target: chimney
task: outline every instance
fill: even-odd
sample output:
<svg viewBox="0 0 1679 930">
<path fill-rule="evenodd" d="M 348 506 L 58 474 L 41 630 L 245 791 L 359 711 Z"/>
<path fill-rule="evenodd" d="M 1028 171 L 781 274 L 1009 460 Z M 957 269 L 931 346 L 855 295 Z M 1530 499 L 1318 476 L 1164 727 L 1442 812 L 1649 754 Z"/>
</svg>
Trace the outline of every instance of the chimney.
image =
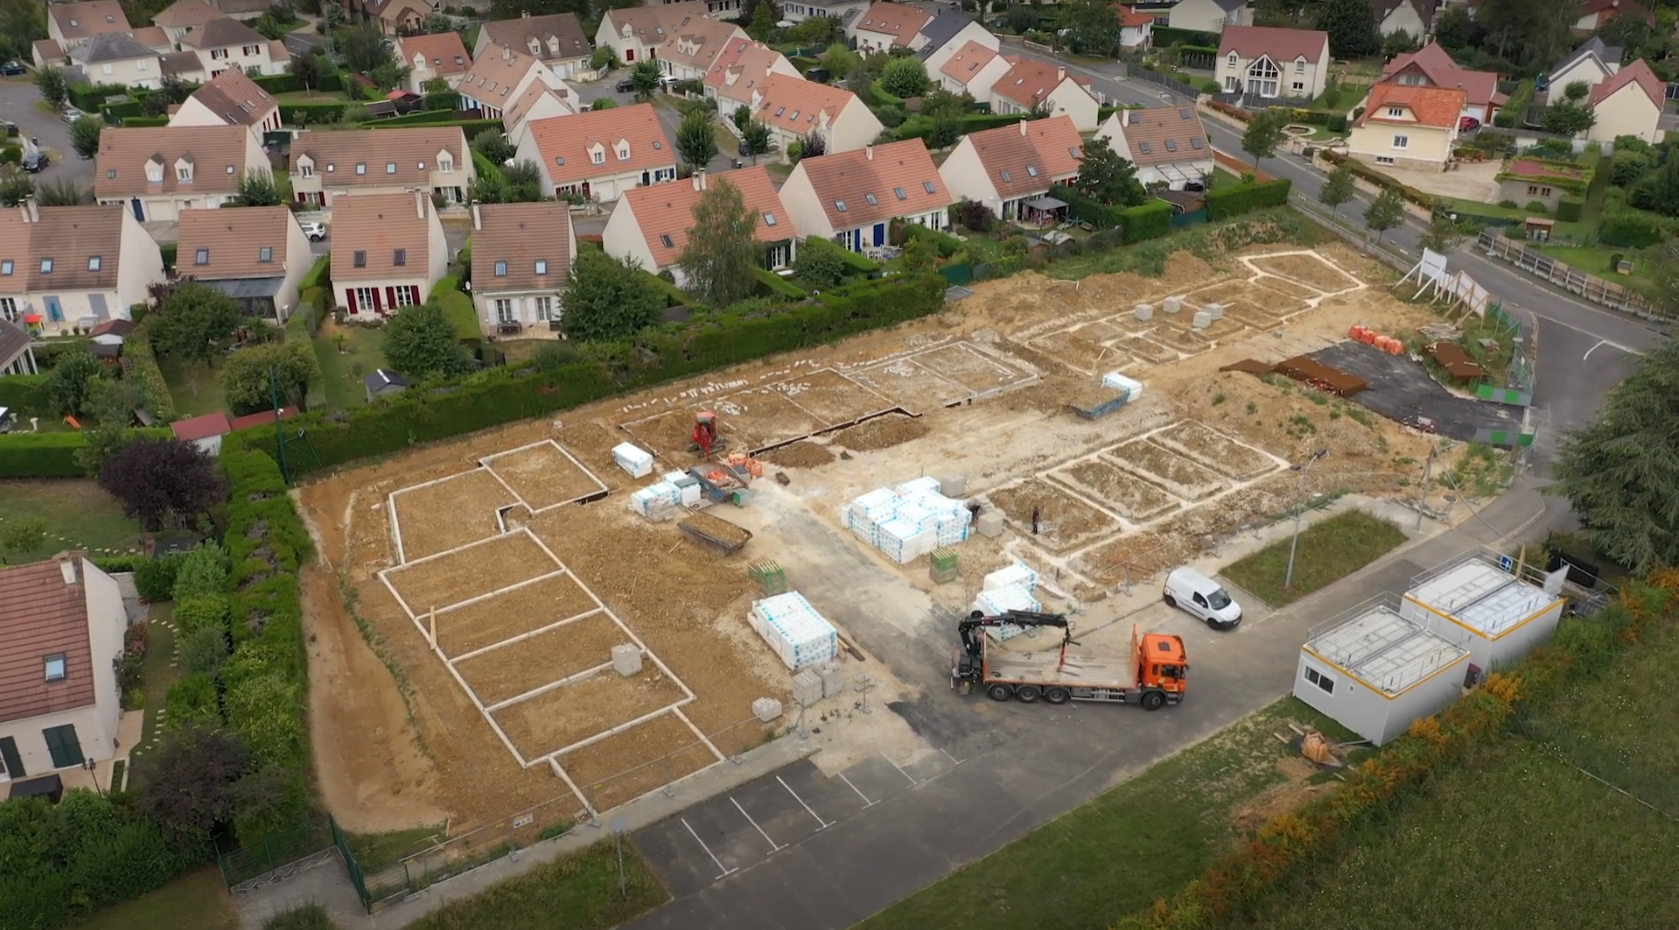
<svg viewBox="0 0 1679 930">
<path fill-rule="evenodd" d="M 693 174 L 693 188 L 697 191 L 702 191 L 706 190 L 706 169 L 700 168 Z"/>
<path fill-rule="evenodd" d="M 480 232 L 482 229 L 480 205 L 474 202 L 472 209 L 473 229 Z"/>
<path fill-rule="evenodd" d="M 75 553 L 63 552 L 54 558 L 59 564 L 64 582 L 67 586 L 74 586 L 80 583 L 78 557 Z"/>
<path fill-rule="evenodd" d="M 1018 122 L 1020 135 L 1024 136 L 1028 136 L 1028 120 L 1023 119 Z"/>
<path fill-rule="evenodd" d="M 865 156 L 866 160 L 873 161 L 873 145 L 865 145 Z"/>
<path fill-rule="evenodd" d="M 1056 85 L 1058 86 L 1066 79 L 1066 67 L 1058 67 L 1057 72 Z"/>
<path fill-rule="evenodd" d="M 504 60 L 511 61 L 513 58 L 513 51 L 508 43 L 502 46 L 503 56 Z"/>
<path fill-rule="evenodd" d="M 27 223 L 39 222 L 39 218 L 38 205 L 32 196 L 20 202 L 19 209 L 23 219 Z"/>
</svg>

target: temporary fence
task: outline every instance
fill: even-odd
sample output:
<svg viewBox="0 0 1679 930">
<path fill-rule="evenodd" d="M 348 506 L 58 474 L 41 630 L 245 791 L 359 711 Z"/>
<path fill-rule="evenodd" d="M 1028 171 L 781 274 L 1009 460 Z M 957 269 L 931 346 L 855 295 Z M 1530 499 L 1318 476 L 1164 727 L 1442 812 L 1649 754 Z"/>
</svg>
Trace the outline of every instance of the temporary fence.
<svg viewBox="0 0 1679 930">
<path fill-rule="evenodd" d="M 1577 270 L 1528 246 L 1522 241 L 1501 236 L 1490 230 L 1482 230 L 1476 244 L 1490 256 L 1505 260 L 1525 272 L 1602 306 L 1631 313 L 1645 319 L 1663 321 L 1672 320 L 1672 314 L 1658 308 L 1641 294 L 1629 288 Z"/>
<path fill-rule="evenodd" d="M 1196 87 L 1161 73 L 1137 66 L 1126 66 L 1127 78 L 1133 77 L 1155 85 L 1168 92 L 1185 98 L 1185 102 L 1193 103 L 1199 96 L 1200 90 Z"/>
<path fill-rule="evenodd" d="M 216 853 L 223 880 L 230 892 L 238 892 L 263 885 L 293 870 L 303 860 L 313 861 L 317 855 L 332 848 L 332 837 L 328 821 L 313 817 L 306 821 L 268 835 L 255 842 L 224 851 L 218 846 Z"/>
</svg>

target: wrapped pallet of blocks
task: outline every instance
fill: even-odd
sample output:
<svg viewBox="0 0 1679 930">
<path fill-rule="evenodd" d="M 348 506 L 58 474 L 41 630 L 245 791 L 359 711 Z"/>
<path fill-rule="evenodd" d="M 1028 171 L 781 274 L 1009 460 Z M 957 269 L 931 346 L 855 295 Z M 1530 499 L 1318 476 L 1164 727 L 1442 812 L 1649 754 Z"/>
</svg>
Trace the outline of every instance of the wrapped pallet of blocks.
<svg viewBox="0 0 1679 930">
<path fill-rule="evenodd" d="M 835 659 L 838 654 L 838 638 L 836 629 L 810 606 L 802 595 L 795 591 L 754 601 L 748 619 L 754 630 L 768 643 L 788 668 L 798 671 L 808 666 Z"/>
<path fill-rule="evenodd" d="M 669 518 L 682 503 L 682 490 L 675 485 L 665 481 L 660 481 L 631 493 L 630 498 L 631 508 L 651 521 L 657 522 Z"/>
<path fill-rule="evenodd" d="M 1001 615 L 1010 610 L 1039 611 L 1042 605 L 1033 596 L 1032 592 L 1021 582 L 989 590 L 982 590 L 971 605 L 971 610 L 978 611 L 987 616 Z M 987 628 L 987 635 L 997 642 L 1004 642 L 1021 634 L 1024 630 L 1017 625 L 1006 624 Z"/>
<path fill-rule="evenodd" d="M 958 555 L 954 550 L 947 547 L 940 547 L 930 552 L 929 565 L 929 573 L 932 580 L 938 584 L 945 584 L 956 580 L 959 576 L 958 561 Z"/>
<path fill-rule="evenodd" d="M 1018 585 L 1024 588 L 1028 594 L 1035 592 L 1038 580 L 1038 573 L 1023 563 L 1016 561 L 1010 565 L 986 575 L 982 583 L 982 590 L 990 591 Z"/>
<path fill-rule="evenodd" d="M 895 489 L 883 488 L 868 492 L 846 504 L 842 511 L 842 522 L 855 536 L 900 564 L 907 563 L 940 547 L 951 546 L 967 540 L 972 530 L 972 516 L 964 502 L 943 496 L 938 478 L 922 477 L 903 483 Z"/>
<path fill-rule="evenodd" d="M 650 475 L 654 466 L 654 459 L 651 454 L 626 441 L 614 447 L 611 452 L 614 462 L 632 477 L 641 478 Z"/>
<path fill-rule="evenodd" d="M 1128 402 L 1134 402 L 1140 398 L 1143 390 L 1143 384 L 1139 381 L 1125 376 L 1117 372 L 1110 372 L 1102 376 L 1102 383 L 1104 387 L 1119 391 L 1126 397 Z"/>
</svg>

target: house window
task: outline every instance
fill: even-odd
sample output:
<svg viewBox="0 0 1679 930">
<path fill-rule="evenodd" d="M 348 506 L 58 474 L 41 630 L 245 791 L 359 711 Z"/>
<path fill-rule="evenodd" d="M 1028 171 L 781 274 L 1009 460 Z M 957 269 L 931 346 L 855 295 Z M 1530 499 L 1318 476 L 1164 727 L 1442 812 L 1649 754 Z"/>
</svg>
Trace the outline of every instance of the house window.
<svg viewBox="0 0 1679 930">
<path fill-rule="evenodd" d="M 511 324 L 517 322 L 514 313 L 512 300 L 503 298 L 494 300 L 497 322 L 501 324 Z"/>
<path fill-rule="evenodd" d="M 395 162 L 388 162 L 386 168 L 387 175 L 394 175 L 397 171 L 397 166 Z"/>
<path fill-rule="evenodd" d="M 392 304 L 394 308 L 403 308 L 416 305 L 416 299 L 417 289 L 411 286 L 398 286 L 393 289 L 392 298 Z"/>
<path fill-rule="evenodd" d="M 314 176 L 314 172 L 312 164 L 304 164 L 300 166 L 300 175 L 304 178 L 310 178 Z"/>
<path fill-rule="evenodd" d="M 367 287 L 357 287 L 354 292 L 356 301 L 356 312 L 371 312 L 375 305 L 375 289 Z"/>
<path fill-rule="evenodd" d="M 494 275 L 497 277 L 505 277 L 507 274 L 507 262 L 503 261 L 497 261 L 494 266 Z"/>
<path fill-rule="evenodd" d="M 1387 107 L 1387 116 L 1394 118 L 1403 118 L 1405 114 L 1404 107 L 1394 106 Z"/>
<path fill-rule="evenodd" d="M 662 232 L 659 237 L 661 243 L 666 249 L 674 248 L 674 243 L 671 235 Z"/>
<path fill-rule="evenodd" d="M 358 175 L 366 175 L 366 163 L 357 163 L 355 167 L 355 173 Z"/>
<path fill-rule="evenodd" d="M 775 215 L 771 212 L 766 212 L 762 214 L 764 222 L 766 226 L 773 227 L 777 225 L 778 221 Z"/>
<path fill-rule="evenodd" d="M 874 194 L 870 193 L 865 193 L 865 199 L 868 204 L 872 206 L 878 205 L 878 202 Z"/>
<path fill-rule="evenodd" d="M 50 256 L 41 260 L 41 274 L 48 274 L 52 273 L 54 260 Z"/>
<path fill-rule="evenodd" d="M 846 204 L 842 199 L 834 201 L 836 212 L 843 213 L 849 211 Z"/>
<path fill-rule="evenodd" d="M 1395 161 L 1393 157 L 1389 156 L 1383 156 L 1377 155 L 1374 160 L 1378 165 L 1394 165 Z"/>
<path fill-rule="evenodd" d="M 96 272 L 100 270 L 102 265 L 102 256 L 89 256 L 88 263 L 88 271 L 92 272 Z"/>
<path fill-rule="evenodd" d="M 1251 65 L 1247 72 L 1247 92 L 1264 97 L 1274 97 L 1278 96 L 1280 73 L 1274 63 L 1268 58 L 1260 58 Z"/>
<path fill-rule="evenodd" d="M 1393 147 L 1397 149 L 1408 148 L 1408 135 L 1395 135 L 1393 138 Z"/>
<path fill-rule="evenodd" d="M 1012 182 L 1012 174 L 1007 169 L 999 171 L 1000 179 L 1005 182 Z"/>
<path fill-rule="evenodd" d="M 1335 684 L 1335 680 L 1330 676 L 1320 673 L 1316 670 L 1311 668 L 1307 668 L 1305 676 L 1308 682 L 1317 686 L 1327 693 L 1333 693 Z"/>
<path fill-rule="evenodd" d="M 934 183 L 930 181 L 924 181 L 923 186 L 927 194 L 936 194 L 936 189 Z"/>
<path fill-rule="evenodd" d="M 553 298 L 548 296 L 539 296 L 532 299 L 537 321 L 547 322 L 553 320 Z"/>
<path fill-rule="evenodd" d="M 541 259 L 535 261 L 534 271 L 537 276 L 546 275 L 548 272 L 548 261 Z"/>
<path fill-rule="evenodd" d="M 41 734 L 47 746 L 55 769 L 77 767 L 84 764 L 85 759 L 73 723 L 44 729 Z"/>
<path fill-rule="evenodd" d="M 65 654 L 61 653 L 45 657 L 44 663 L 44 680 L 49 683 L 63 681 L 67 676 L 67 658 Z"/>
<path fill-rule="evenodd" d="M 1239 63 L 1238 55 L 1234 52 L 1229 54 L 1227 61 L 1230 67 L 1237 67 Z"/>
<path fill-rule="evenodd" d="M 604 150 L 597 149 L 591 153 L 591 159 L 593 163 L 597 165 L 604 164 L 605 160 L 605 155 Z"/>
<path fill-rule="evenodd" d="M 254 56 L 260 53 L 260 46 L 243 46 L 241 51 L 244 56 Z"/>
<path fill-rule="evenodd" d="M 1026 169 L 1029 176 L 1034 178 L 1038 176 L 1038 172 L 1035 166 L 1027 164 Z"/>
<path fill-rule="evenodd" d="M 192 169 L 188 166 L 177 166 L 177 177 L 179 181 L 190 181 L 192 178 Z"/>
<path fill-rule="evenodd" d="M 1297 58 L 1295 62 L 1294 72 L 1297 74 L 1303 74 L 1305 69 L 1305 60 L 1302 58 Z"/>
<path fill-rule="evenodd" d="M 0 261 L 0 276 L 11 276 L 14 272 L 14 262 L 11 260 Z"/>
<path fill-rule="evenodd" d="M 259 250 L 259 263 L 271 263 L 273 260 L 273 252 L 271 247 L 261 247 Z"/>
<path fill-rule="evenodd" d="M 212 60 L 223 60 L 225 59 L 230 55 L 226 49 L 217 49 L 211 51 L 211 56 Z"/>
<path fill-rule="evenodd" d="M 1552 188 L 1545 186 L 1529 185 L 1527 190 L 1528 196 L 1545 197 L 1549 197 L 1552 193 Z"/>
<path fill-rule="evenodd" d="M 393 266 L 406 266 L 406 249 L 395 249 L 393 256 Z"/>
<path fill-rule="evenodd" d="M 0 317 L 13 322 L 17 321 L 19 312 L 15 298 L 6 297 L 8 298 L 0 298 Z"/>
<path fill-rule="evenodd" d="M 1294 81 L 1292 84 L 1292 89 L 1297 92 L 1304 92 L 1304 83 L 1300 81 Z"/>
<path fill-rule="evenodd" d="M 443 173 L 452 173 L 453 167 L 453 161 L 449 158 L 444 158 L 439 160 L 438 165 L 438 170 Z"/>
<path fill-rule="evenodd" d="M 353 266 L 357 268 L 363 268 L 367 267 L 367 252 L 362 250 L 353 251 Z"/>
<path fill-rule="evenodd" d="M 900 187 L 894 188 L 894 196 L 900 201 L 907 200 L 907 195 L 904 189 Z"/>
<path fill-rule="evenodd" d="M 207 248 L 201 248 L 196 250 L 195 257 L 195 265 L 209 265 L 210 250 Z"/>
</svg>

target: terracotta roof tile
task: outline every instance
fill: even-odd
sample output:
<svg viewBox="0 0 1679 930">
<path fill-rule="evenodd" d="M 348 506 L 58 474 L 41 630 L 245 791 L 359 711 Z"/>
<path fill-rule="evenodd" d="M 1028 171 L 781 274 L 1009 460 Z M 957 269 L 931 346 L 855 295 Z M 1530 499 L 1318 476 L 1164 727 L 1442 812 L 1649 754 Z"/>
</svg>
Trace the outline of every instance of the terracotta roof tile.
<svg viewBox="0 0 1679 930">
<path fill-rule="evenodd" d="M 955 202 L 921 139 L 913 139 L 802 160 L 793 172 L 805 174 L 831 225 L 836 231 L 872 224 L 896 217 L 920 215 L 944 208 Z M 837 205 L 844 202 L 844 213 Z"/>
<path fill-rule="evenodd" d="M 626 25 L 643 45 L 657 46 L 672 34 L 694 21 L 706 17 L 708 12 L 707 4 L 696 0 L 683 2 L 612 9 L 606 11 L 605 16 L 610 19 L 617 33 L 621 34 Z"/>
<path fill-rule="evenodd" d="M 441 75 L 463 74 L 471 68 L 472 60 L 461 39 L 459 33 L 451 31 L 442 33 L 410 36 L 397 39 L 398 52 L 404 64 L 411 66 L 415 56 L 421 56 L 429 69 Z"/>
<path fill-rule="evenodd" d="M 533 67 L 540 66 L 537 59 L 516 49 L 500 48 L 488 50 L 476 59 L 457 87 L 459 93 L 502 110 L 511 102 L 511 94 Z"/>
<path fill-rule="evenodd" d="M 708 70 L 732 40 L 744 37 L 744 33 L 734 24 L 701 17 L 688 23 L 670 35 L 658 48 L 658 57 L 682 64 L 696 70 Z"/>
<path fill-rule="evenodd" d="M 632 189 L 623 195 L 619 209 L 630 208 L 658 268 L 675 264 L 687 243 L 689 231 L 693 224 L 692 211 L 703 195 L 702 184 L 709 188 L 723 182 L 731 183 L 739 190 L 746 205 L 758 215 L 753 238 L 759 242 L 774 242 L 794 238 L 794 228 L 765 166 L 755 166 L 709 175 L 697 174 L 694 178 Z M 474 281 L 480 280 L 475 270 Z M 774 217 L 773 226 L 767 217 Z M 473 256 L 476 263 L 477 246 Z"/>
<path fill-rule="evenodd" d="M 8 722 L 89 705 L 95 702 L 94 665 L 88 631 L 88 609 L 86 587 L 79 573 L 96 569 L 75 556 L 76 583 L 67 584 L 59 561 L 52 560 L 0 569 L 0 667 L 0 722 Z M 60 654 L 66 656 L 66 674 L 62 681 L 46 682 L 45 658 Z"/>
<path fill-rule="evenodd" d="M 1155 13 L 1139 11 L 1132 7 L 1120 4 L 1114 4 L 1119 14 L 1122 27 L 1129 28 L 1138 28 L 1154 23 Z"/>
<path fill-rule="evenodd" d="M 0 369 L 8 366 L 28 349 L 32 342 L 31 337 L 22 326 L 0 317 Z"/>
<path fill-rule="evenodd" d="M 1151 107 L 1116 112 L 1111 118 L 1119 121 L 1128 152 L 1118 152 L 1139 166 L 1163 164 L 1209 159 L 1213 158 L 1213 150 L 1199 115 L 1194 107 Z"/>
<path fill-rule="evenodd" d="M 1628 84 L 1636 84 L 1651 100 L 1659 111 L 1664 105 L 1666 86 L 1655 74 L 1646 61 L 1641 58 L 1621 68 L 1616 74 L 1594 86 L 1589 97 L 1590 104 L 1594 106 L 1607 99 Z"/>
<path fill-rule="evenodd" d="M 150 26 L 134 29 L 132 35 L 135 39 L 153 50 L 173 50 L 173 44 L 164 28 L 157 26 Z"/>
<path fill-rule="evenodd" d="M 398 184 L 408 188 L 430 187 L 430 175 L 441 154 L 448 153 L 464 181 L 472 165 L 463 131 L 458 127 L 436 127 L 417 126 L 373 131 L 316 131 L 299 134 L 290 149 L 289 170 L 297 174 L 300 158 L 307 157 L 312 160 L 315 174 L 334 187 L 382 187 Z"/>
<path fill-rule="evenodd" d="M 269 93 L 257 85 L 238 68 L 229 68 L 195 91 L 191 96 L 228 124 L 251 127 L 258 124 L 279 105 Z"/>
<path fill-rule="evenodd" d="M 214 19 L 227 18 L 225 14 L 203 0 L 178 0 L 152 17 L 154 23 L 160 26 L 174 27 L 199 26 Z"/>
<path fill-rule="evenodd" d="M 216 210 L 192 210 L 183 212 L 179 221 L 178 262 L 182 273 L 209 280 L 284 277 L 287 272 L 289 232 L 296 222 L 287 206 L 274 206 Z M 206 264 L 199 264 L 196 259 L 200 250 L 206 250 Z M 267 262 L 262 257 L 263 248 L 269 249 Z"/>
<path fill-rule="evenodd" d="M 273 410 L 268 410 L 229 419 L 232 432 L 264 425 L 272 425 L 275 421 Z M 286 406 L 281 408 L 279 415 L 280 420 L 290 419 L 298 414 L 298 409 L 294 406 Z"/>
<path fill-rule="evenodd" d="M 539 80 L 531 82 L 523 92 L 503 109 L 502 119 L 505 131 L 511 135 L 528 117 L 538 103 L 547 98 L 551 98 L 560 102 L 571 113 L 579 105 L 577 101 L 570 100 L 570 92 L 566 89 L 556 90 Z"/>
<path fill-rule="evenodd" d="M 534 55 L 545 61 L 559 61 L 590 57 L 592 53 L 590 42 L 576 14 L 571 12 L 524 17 L 488 22 L 483 25 L 481 44 L 486 44 L 486 51 L 507 45 Z M 537 42 L 538 50 L 532 51 L 530 44 L 533 39 Z"/>
<path fill-rule="evenodd" d="M 60 63 L 66 58 L 65 54 L 60 46 L 56 41 L 49 39 L 41 39 L 33 42 L 33 48 L 42 61 L 53 63 Z"/>
<path fill-rule="evenodd" d="M 1088 93 L 1089 80 L 1070 75 L 1064 68 L 1036 59 L 1004 56 L 1013 63 L 1011 68 L 1000 77 L 992 87 L 992 93 L 1028 109 L 1056 90 L 1069 76 Z"/>
<path fill-rule="evenodd" d="M 114 204 L 53 207 L 40 207 L 38 221 L 25 222 L 19 217 L 0 224 L 0 258 L 16 262 L 15 273 L 23 278 L 25 285 L 16 290 L 107 290 L 116 288 L 121 257 L 123 205 Z"/>
<path fill-rule="evenodd" d="M 249 129 L 243 125 L 200 127 L 107 127 L 101 134 L 95 169 L 95 191 L 97 198 L 119 198 L 151 193 L 192 192 L 230 194 L 236 192 L 241 178 L 249 168 L 267 168 L 266 164 L 247 164 Z M 189 162 L 193 168 L 189 180 L 181 180 L 177 169 L 180 162 Z M 149 181 L 148 164 L 159 168 L 158 181 Z"/>
<path fill-rule="evenodd" d="M 210 20 L 181 37 L 180 44 L 184 47 L 206 50 L 247 45 L 267 45 L 269 41 L 243 22 L 225 17 Z"/>
<path fill-rule="evenodd" d="M 793 67 L 779 51 L 749 40 L 732 40 L 705 75 L 704 83 L 727 99 L 747 101 L 753 88 L 772 74 L 787 74 Z"/>
<path fill-rule="evenodd" d="M 1304 58 L 1309 62 L 1315 62 L 1326 53 L 1329 41 L 1325 31 L 1272 27 L 1242 26 L 1233 25 L 1224 27 L 1218 52 L 1221 57 L 1234 51 L 1242 58 L 1251 60 L 1266 56 L 1279 63 Z"/>
<path fill-rule="evenodd" d="M 1385 125 L 1420 125 L 1438 128 L 1452 129 L 1457 126 L 1466 100 L 1466 92 L 1461 89 L 1399 85 L 1382 83 L 1372 86 L 1365 112 L 1355 125 L 1363 126 L 1373 122 Z M 1391 107 L 1402 107 L 1408 115 L 1402 117 L 1389 117 L 1386 110 Z"/>
<path fill-rule="evenodd" d="M 952 56 L 941 65 L 940 73 L 960 83 L 965 87 L 985 66 L 998 57 L 999 53 L 970 39 Z"/>
<path fill-rule="evenodd" d="M 858 98 L 850 91 L 788 75 L 772 74 L 754 89 L 759 98 L 755 108 L 755 116 L 769 126 L 804 135 L 821 127 L 824 113 L 829 124 L 838 119 L 841 113 Z"/>
<path fill-rule="evenodd" d="M 1600 28 L 1614 18 L 1624 16 L 1637 18 L 1653 26 L 1656 22 L 1654 14 L 1647 8 L 1631 0 L 1581 0 L 1576 17 L 1581 18 L 1595 14 L 1599 16 L 1597 24 Z"/>
<path fill-rule="evenodd" d="M 1422 74 L 1432 86 L 1446 88 L 1460 88 L 1466 91 L 1468 104 L 1482 106 L 1497 102 L 1499 75 L 1493 72 L 1467 70 L 1460 67 L 1438 43 L 1431 43 L 1418 51 L 1397 56 L 1383 68 L 1384 82 L 1394 82 L 1400 74 L 1408 70 Z"/>
<path fill-rule="evenodd" d="M 1082 140 L 1070 116 L 1063 115 L 1042 120 L 1024 120 L 1016 124 L 968 134 L 962 144 L 973 144 L 990 182 L 1004 200 L 1046 190 L 1059 180 L 1076 176 L 1080 167 L 1079 154 L 1082 149 Z"/>
<path fill-rule="evenodd" d="M 232 431 L 231 420 L 225 412 L 218 411 L 213 413 L 175 421 L 170 424 L 173 437 L 180 442 L 192 442 L 212 437 L 224 435 Z"/>
<path fill-rule="evenodd" d="M 477 207 L 478 227 L 472 233 L 472 280 L 478 293 L 491 294 L 503 292 L 545 290 L 557 292 L 565 288 L 569 277 L 573 231 L 569 206 L 565 201 L 534 203 L 481 205 Z M 546 262 L 546 274 L 538 275 L 536 264 L 538 260 Z M 497 262 L 504 263 L 505 274 L 496 276 Z"/>
<path fill-rule="evenodd" d="M 556 185 L 577 183 L 600 176 L 642 171 L 675 165 L 677 157 L 674 145 L 651 103 L 530 121 L 527 125 L 549 176 Z M 619 142 L 628 142 L 629 159 L 619 160 L 616 153 Z M 596 165 L 590 153 L 597 147 L 604 150 L 604 162 Z"/>
<path fill-rule="evenodd" d="M 893 45 L 906 46 L 919 34 L 920 30 L 932 20 L 933 16 L 918 8 L 907 4 L 877 2 L 864 11 L 855 28 L 859 31 L 865 31 L 890 36 Z"/>
<path fill-rule="evenodd" d="M 331 277 L 334 282 L 429 277 L 430 224 L 435 221 L 429 197 L 422 191 L 390 194 L 357 194 L 338 197 L 334 202 L 332 231 L 336 247 L 332 254 Z M 395 259 L 398 250 L 403 252 L 404 264 L 397 266 Z M 364 256 L 364 266 L 356 267 L 356 255 Z"/>
<path fill-rule="evenodd" d="M 128 33 L 131 27 L 120 3 L 115 0 L 85 0 L 85 2 L 48 4 L 48 14 L 58 26 L 60 33 L 68 39 L 84 39 L 98 34 L 115 32 Z"/>
</svg>

